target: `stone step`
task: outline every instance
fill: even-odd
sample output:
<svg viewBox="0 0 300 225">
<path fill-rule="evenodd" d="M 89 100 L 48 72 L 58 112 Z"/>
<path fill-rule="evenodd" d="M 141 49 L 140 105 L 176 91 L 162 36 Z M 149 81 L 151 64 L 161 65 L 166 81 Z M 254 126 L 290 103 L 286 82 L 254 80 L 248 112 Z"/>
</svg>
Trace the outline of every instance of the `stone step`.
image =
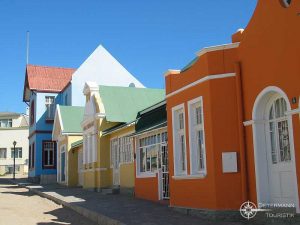
<svg viewBox="0 0 300 225">
<path fill-rule="evenodd" d="M 120 187 L 111 187 L 109 188 L 103 188 L 101 189 L 101 193 L 105 195 L 114 194 L 119 194 L 120 192 Z"/>
</svg>

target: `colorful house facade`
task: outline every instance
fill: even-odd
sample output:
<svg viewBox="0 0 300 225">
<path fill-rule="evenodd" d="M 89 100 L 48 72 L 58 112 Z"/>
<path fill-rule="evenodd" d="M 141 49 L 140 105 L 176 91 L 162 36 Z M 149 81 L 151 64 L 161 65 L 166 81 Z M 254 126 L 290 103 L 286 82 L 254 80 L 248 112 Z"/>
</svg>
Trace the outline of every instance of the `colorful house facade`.
<svg viewBox="0 0 300 225">
<path fill-rule="evenodd" d="M 133 145 L 130 136 L 134 131 L 134 126 L 137 113 L 142 109 L 162 100 L 165 95 L 164 90 L 143 88 L 127 87 L 99 86 L 94 83 L 86 83 L 84 90 L 85 95 L 87 100 L 85 108 L 84 118 L 82 123 L 83 135 L 83 140 L 84 188 L 89 188 L 103 191 L 104 188 L 117 187 L 132 189 L 134 184 Z"/>
<path fill-rule="evenodd" d="M 300 2 L 283 0 L 273 1 L 259 0 L 254 14 L 245 30 L 240 30 L 232 36 L 233 43 L 225 45 L 206 48 L 197 53 L 197 57 L 186 67 L 181 70 L 170 70 L 165 74 L 168 124 L 168 133 L 170 180 L 170 206 L 194 209 L 225 210 L 238 209 L 242 203 L 248 200 L 258 204 L 282 203 L 293 204 L 299 213 L 299 206 L 300 156 L 296 150 L 300 148 L 299 135 L 300 135 L 299 108 L 299 59 L 298 55 L 300 31 L 296 29 L 300 24 L 299 16 Z"/>
<path fill-rule="evenodd" d="M 63 92 L 69 88 L 72 75 L 75 70 L 66 68 L 52 67 L 31 65 L 27 65 L 26 70 L 23 97 L 23 101 L 30 105 L 29 145 L 30 150 L 29 159 L 30 163 L 29 168 L 29 177 L 34 180 L 47 183 L 56 182 L 56 143 L 52 139 L 52 131 L 55 112 L 55 105 L 58 104 L 66 105 L 70 103 L 68 96 Z"/>
<path fill-rule="evenodd" d="M 74 142 L 77 147 L 77 142 L 82 140 L 82 130 L 80 124 L 83 118 L 84 111 L 84 107 L 68 106 L 61 106 L 57 105 L 56 113 L 55 116 L 52 136 L 52 140 L 57 142 L 57 182 L 64 185 L 69 186 L 78 186 L 83 185 L 78 181 L 80 181 L 78 173 L 80 173 L 80 169 L 78 169 L 82 167 L 82 160 L 78 159 L 80 152 L 79 148 L 75 153 L 74 146 Z"/>
<path fill-rule="evenodd" d="M 167 124 L 166 101 L 162 101 L 143 110 L 138 113 L 135 128 L 134 138 L 135 148 L 135 195 L 137 198 L 141 198 L 153 201 L 165 200 L 169 200 L 170 197 L 169 192 L 169 172 L 168 153 Z"/>
</svg>

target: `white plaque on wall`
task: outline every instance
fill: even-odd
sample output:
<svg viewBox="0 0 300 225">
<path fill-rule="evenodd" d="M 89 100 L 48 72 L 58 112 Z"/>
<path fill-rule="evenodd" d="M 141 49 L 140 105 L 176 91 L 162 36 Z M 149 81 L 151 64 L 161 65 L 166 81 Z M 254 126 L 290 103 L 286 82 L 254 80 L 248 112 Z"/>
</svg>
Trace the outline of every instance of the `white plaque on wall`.
<svg viewBox="0 0 300 225">
<path fill-rule="evenodd" d="M 223 173 L 234 173 L 238 172 L 237 169 L 237 153 L 235 152 L 223 152 L 222 155 L 222 161 Z"/>
</svg>

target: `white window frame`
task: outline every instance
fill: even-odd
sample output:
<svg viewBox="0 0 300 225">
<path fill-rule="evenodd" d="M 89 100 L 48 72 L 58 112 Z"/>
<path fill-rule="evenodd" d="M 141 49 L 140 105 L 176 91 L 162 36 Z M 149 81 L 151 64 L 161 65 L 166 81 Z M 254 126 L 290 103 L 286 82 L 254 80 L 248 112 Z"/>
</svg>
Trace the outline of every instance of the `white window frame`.
<svg viewBox="0 0 300 225">
<path fill-rule="evenodd" d="M 142 134 L 136 137 L 136 174 L 137 178 L 144 178 L 155 177 L 158 172 L 160 163 L 162 163 L 158 161 L 161 160 L 161 156 L 159 156 L 160 145 L 167 144 L 167 142 L 166 140 L 162 141 L 162 134 L 165 133 L 166 133 L 166 137 L 168 137 L 167 130 L 166 128 L 163 128 L 158 130 L 148 132 L 144 134 Z M 151 171 L 151 165 L 150 167 L 150 171 L 141 171 L 141 164 L 140 159 L 141 149 L 143 148 L 152 147 L 150 146 L 155 146 L 158 155 L 157 156 L 157 167 L 156 171 Z M 140 144 L 140 140 L 149 137 L 153 136 L 156 135 L 156 139 L 157 139 L 157 135 L 160 135 L 160 141 L 156 140 L 156 143 L 154 144 L 143 145 L 141 148 Z"/>
<path fill-rule="evenodd" d="M 206 176 L 207 172 L 206 154 L 205 135 L 204 114 L 203 101 L 203 97 L 201 96 L 196 98 L 189 101 L 188 102 L 188 109 L 189 135 L 189 139 L 190 161 L 190 173 L 191 175 L 195 175 Z M 198 169 L 199 167 L 198 150 L 197 141 L 197 132 L 201 131 L 202 129 L 203 133 L 203 158 L 204 168 L 199 170 Z M 195 106 L 196 104 L 200 104 L 201 110 L 201 115 L 202 125 L 196 125 L 194 124 L 197 119 L 196 117 L 195 119 Z"/>
<path fill-rule="evenodd" d="M 113 143 L 117 141 L 116 145 L 119 150 L 119 165 L 124 164 L 129 164 L 133 162 L 133 147 L 132 138 L 127 135 L 130 135 L 132 133 L 128 133 L 121 136 L 114 137 L 110 139 L 110 165 L 112 169 L 113 167 L 113 162 L 112 151 Z M 127 139 L 129 142 L 124 141 Z"/>
<path fill-rule="evenodd" d="M 45 96 L 45 104 L 47 116 L 47 119 L 54 119 L 55 113 L 55 96 Z"/>
<path fill-rule="evenodd" d="M 93 125 L 92 127 L 91 127 L 84 131 L 83 140 L 83 163 L 86 164 L 97 162 L 98 141 L 98 135 L 96 130 Z"/>
<path fill-rule="evenodd" d="M 173 150 L 174 170 L 174 175 L 177 176 L 186 176 L 187 174 L 187 158 L 186 139 L 186 131 L 185 112 L 185 106 L 183 102 L 182 104 L 175 106 L 172 109 L 172 132 L 173 146 Z M 185 170 L 183 170 L 179 169 L 181 165 L 179 165 L 180 163 L 180 159 L 179 152 L 180 150 L 178 146 L 180 145 L 176 144 L 179 140 L 178 141 L 178 136 L 180 132 L 183 132 L 184 137 L 185 157 Z M 182 111 L 183 115 L 183 124 L 184 126 L 183 131 L 179 131 L 175 128 L 177 128 L 177 123 L 179 123 L 179 121 L 175 121 L 174 117 L 175 118 L 177 119 L 178 111 Z"/>
</svg>

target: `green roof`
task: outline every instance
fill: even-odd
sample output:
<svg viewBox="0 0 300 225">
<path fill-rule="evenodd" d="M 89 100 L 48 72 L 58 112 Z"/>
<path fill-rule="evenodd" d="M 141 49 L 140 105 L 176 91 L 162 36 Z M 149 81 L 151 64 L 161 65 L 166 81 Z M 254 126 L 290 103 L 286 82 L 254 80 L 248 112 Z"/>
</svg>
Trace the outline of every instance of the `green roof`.
<svg viewBox="0 0 300 225">
<path fill-rule="evenodd" d="M 84 113 L 84 107 L 70 106 L 59 106 L 60 110 L 60 112 L 63 128 L 63 133 L 82 133 L 82 129 L 80 124 L 83 119 Z"/>
<path fill-rule="evenodd" d="M 82 139 L 80 140 L 79 140 L 75 142 L 71 143 L 71 149 L 78 147 L 82 145 L 83 145 L 83 139 Z"/>
<path fill-rule="evenodd" d="M 122 122 L 127 123 L 135 120 L 138 112 L 148 107 L 165 99 L 165 90 L 163 89 L 138 88 L 132 87 L 126 87 L 104 86 L 99 86 L 100 97 L 105 107 L 106 120 L 112 122 Z"/>
</svg>

